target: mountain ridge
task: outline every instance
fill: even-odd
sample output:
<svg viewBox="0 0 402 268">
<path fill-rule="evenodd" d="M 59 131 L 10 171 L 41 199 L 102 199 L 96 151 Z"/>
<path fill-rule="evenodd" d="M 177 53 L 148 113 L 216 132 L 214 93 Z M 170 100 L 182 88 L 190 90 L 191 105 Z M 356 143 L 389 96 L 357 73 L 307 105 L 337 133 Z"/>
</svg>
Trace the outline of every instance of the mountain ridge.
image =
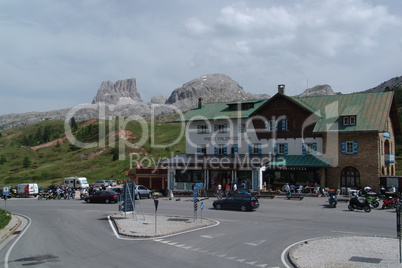
<svg viewBox="0 0 402 268">
<path fill-rule="evenodd" d="M 203 103 L 214 102 L 237 101 L 270 98 L 268 94 L 254 94 L 247 92 L 235 81 L 228 76 L 223 74 L 206 74 L 191 80 L 185 83 L 180 87 L 173 90 L 169 97 L 161 96 L 154 96 L 149 103 L 143 102 L 136 86 L 136 78 L 131 78 L 114 82 L 110 81 L 102 81 L 101 85 L 92 101 L 92 104 L 80 104 L 71 108 L 67 108 L 43 112 L 13 113 L 0 116 L 0 130 L 21 126 L 33 124 L 47 120 L 64 120 L 69 113 L 78 121 L 83 121 L 104 116 L 110 118 L 118 116 L 137 116 L 145 118 L 149 117 L 153 111 L 158 115 L 168 114 L 173 111 L 170 107 L 173 106 L 184 111 L 192 108 L 196 106 L 201 96 Z M 307 89 L 303 92 L 295 97 L 300 97 L 341 94 L 340 92 L 335 93 L 329 85 L 318 85 Z M 402 87 L 402 76 L 389 79 L 377 86 L 362 92 L 355 93 L 376 92 L 380 92 L 388 89 Z M 75 113 L 71 114 L 73 109 L 75 109 Z"/>
</svg>

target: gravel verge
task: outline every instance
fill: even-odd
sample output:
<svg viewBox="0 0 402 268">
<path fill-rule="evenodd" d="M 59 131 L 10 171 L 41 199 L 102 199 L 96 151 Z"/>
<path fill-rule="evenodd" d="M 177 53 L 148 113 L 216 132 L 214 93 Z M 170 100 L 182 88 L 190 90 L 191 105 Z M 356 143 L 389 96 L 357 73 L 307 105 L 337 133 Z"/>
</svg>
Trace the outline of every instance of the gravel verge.
<svg viewBox="0 0 402 268">
<path fill-rule="evenodd" d="M 396 238 L 367 236 L 349 236 L 345 237 L 328 237 L 303 241 L 291 248 L 289 252 L 289 259 L 296 267 L 305 268 L 316 268 L 320 267 L 331 268 L 357 267 L 372 268 L 372 267 L 387 268 L 402 267 L 399 261 L 399 240 Z"/>
</svg>

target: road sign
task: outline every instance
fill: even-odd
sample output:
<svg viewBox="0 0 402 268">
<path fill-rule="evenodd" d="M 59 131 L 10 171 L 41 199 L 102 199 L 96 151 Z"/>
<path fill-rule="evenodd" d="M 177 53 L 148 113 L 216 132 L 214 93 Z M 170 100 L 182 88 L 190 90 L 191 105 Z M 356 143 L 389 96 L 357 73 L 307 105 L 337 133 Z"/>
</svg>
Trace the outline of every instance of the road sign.
<svg viewBox="0 0 402 268">
<path fill-rule="evenodd" d="M 3 195 L 7 196 L 8 195 L 9 195 L 10 188 L 9 190 L 10 187 L 8 186 L 3 186 Z"/>
</svg>

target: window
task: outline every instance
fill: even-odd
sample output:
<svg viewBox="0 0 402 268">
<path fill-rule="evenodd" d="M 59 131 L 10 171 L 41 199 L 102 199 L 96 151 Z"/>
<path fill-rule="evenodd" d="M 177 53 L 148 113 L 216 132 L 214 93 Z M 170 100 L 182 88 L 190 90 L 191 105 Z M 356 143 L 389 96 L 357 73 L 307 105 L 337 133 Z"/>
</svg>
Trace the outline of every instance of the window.
<svg viewBox="0 0 402 268">
<path fill-rule="evenodd" d="M 277 127 L 277 120 L 266 120 L 265 122 L 264 120 L 265 127 L 265 131 L 268 132 L 272 131 L 276 131 L 278 130 Z"/>
<path fill-rule="evenodd" d="M 214 127 L 214 131 L 218 133 L 227 133 L 227 124 L 215 124 Z"/>
<path fill-rule="evenodd" d="M 356 187 L 360 185 L 360 174 L 358 170 L 356 168 L 352 167 L 345 167 L 341 172 L 341 187 Z"/>
<path fill-rule="evenodd" d="M 277 143 L 274 148 L 275 154 L 286 155 L 288 154 L 288 143 Z"/>
<path fill-rule="evenodd" d="M 197 125 L 197 134 L 208 134 L 209 132 L 209 130 L 208 125 Z"/>
<path fill-rule="evenodd" d="M 239 123 L 238 126 L 238 133 L 244 133 L 246 128 L 244 123 Z"/>
<path fill-rule="evenodd" d="M 349 119 L 349 124 L 351 125 L 355 125 L 356 123 L 356 117 L 355 116 L 351 116 Z"/>
<path fill-rule="evenodd" d="M 346 141 L 341 143 L 341 153 L 344 154 L 357 154 L 358 152 L 358 142 L 354 141 Z"/>
<path fill-rule="evenodd" d="M 281 122 L 281 130 L 284 131 L 289 131 L 291 128 L 291 120 L 289 119 L 282 119 Z"/>
<path fill-rule="evenodd" d="M 233 144 L 232 148 L 231 149 L 231 154 L 233 155 L 238 154 L 238 144 Z"/>
<path fill-rule="evenodd" d="M 214 148 L 214 154 L 217 155 L 226 155 L 227 153 L 227 145 L 225 144 L 218 144 L 220 145 L 215 145 Z"/>
<path fill-rule="evenodd" d="M 201 145 L 197 145 L 197 154 L 200 155 L 206 155 L 206 144 L 199 144 Z"/>
<path fill-rule="evenodd" d="M 261 155 L 262 153 L 262 148 L 261 143 L 256 143 L 252 144 L 249 144 L 249 154 L 257 154 Z"/>
<path fill-rule="evenodd" d="M 316 154 L 317 152 L 317 143 L 303 143 L 302 147 L 303 147 L 302 149 L 302 153 L 305 154 Z"/>
<path fill-rule="evenodd" d="M 352 125 L 356 125 L 356 116 L 343 116 L 342 118 L 342 122 L 344 126 Z"/>
</svg>

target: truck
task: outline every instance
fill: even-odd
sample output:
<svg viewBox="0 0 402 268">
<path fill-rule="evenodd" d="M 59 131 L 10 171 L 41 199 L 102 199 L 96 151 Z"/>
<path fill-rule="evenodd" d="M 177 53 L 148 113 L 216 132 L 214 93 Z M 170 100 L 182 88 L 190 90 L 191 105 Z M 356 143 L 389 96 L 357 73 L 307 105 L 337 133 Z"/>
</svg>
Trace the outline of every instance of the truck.
<svg viewBox="0 0 402 268">
<path fill-rule="evenodd" d="M 23 184 L 19 184 L 16 186 L 17 190 L 17 196 L 20 197 L 28 197 L 32 195 L 35 197 L 37 196 L 39 192 L 39 188 L 37 183 L 21 183 Z"/>
<path fill-rule="evenodd" d="M 81 189 L 88 188 L 89 186 L 87 179 L 88 178 L 82 177 L 66 177 L 65 179 L 64 177 L 63 185 L 66 186 L 76 189 L 76 190 Z"/>
</svg>

